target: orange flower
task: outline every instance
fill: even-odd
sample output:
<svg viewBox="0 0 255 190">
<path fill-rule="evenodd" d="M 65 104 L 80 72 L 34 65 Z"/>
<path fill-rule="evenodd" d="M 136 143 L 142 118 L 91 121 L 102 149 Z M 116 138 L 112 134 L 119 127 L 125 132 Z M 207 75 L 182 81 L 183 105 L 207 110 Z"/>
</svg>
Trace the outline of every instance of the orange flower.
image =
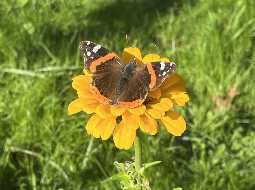
<svg viewBox="0 0 255 190">
<path fill-rule="evenodd" d="M 128 149 L 132 147 L 136 135 L 136 131 L 138 128 L 145 133 L 152 135 L 156 134 L 158 130 L 158 126 L 157 121 L 161 121 L 166 128 L 168 132 L 176 136 L 182 135 L 186 128 L 186 123 L 182 116 L 176 112 L 173 111 L 174 107 L 179 106 L 184 106 L 189 99 L 185 89 L 185 85 L 183 80 L 179 75 L 175 74 L 171 75 L 158 89 L 149 93 L 145 102 L 141 105 L 135 108 L 129 108 L 123 105 L 113 105 L 103 104 L 94 96 L 94 92 L 91 87 L 91 75 L 85 71 L 84 74 L 77 76 L 73 78 L 72 86 L 77 92 L 78 98 L 71 102 L 68 107 L 68 112 L 70 115 L 82 111 L 92 115 L 85 126 L 86 132 L 96 138 L 100 138 L 103 140 L 109 139 L 113 134 L 113 139 L 116 146 L 121 149 Z M 148 54 L 142 58 L 141 51 L 137 48 L 125 48 L 122 55 L 122 61 L 127 64 L 131 58 L 136 58 L 138 63 L 143 64 L 159 61 L 169 61 L 168 58 L 160 58 L 160 56 L 156 54 Z M 117 122 L 117 118 L 121 118 L 121 122 Z"/>
</svg>

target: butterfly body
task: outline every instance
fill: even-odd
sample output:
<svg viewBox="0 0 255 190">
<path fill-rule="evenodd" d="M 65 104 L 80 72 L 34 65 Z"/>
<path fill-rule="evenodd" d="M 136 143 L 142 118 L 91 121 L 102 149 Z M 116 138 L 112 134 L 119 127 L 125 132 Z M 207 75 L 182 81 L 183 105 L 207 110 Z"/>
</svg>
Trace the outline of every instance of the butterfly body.
<svg viewBox="0 0 255 190">
<path fill-rule="evenodd" d="M 172 62 L 157 62 L 145 64 L 138 64 L 135 59 L 131 59 L 129 63 L 125 64 L 121 62 L 120 58 L 115 54 L 98 44 L 88 41 L 82 41 L 80 44 L 80 49 L 84 59 L 84 67 L 89 70 L 92 74 L 92 82 L 91 84 L 96 96 L 104 103 L 114 105 L 122 104 L 132 108 L 136 107 L 142 104 L 146 98 L 149 92 L 158 88 L 169 75 L 175 72 L 176 65 Z"/>
</svg>

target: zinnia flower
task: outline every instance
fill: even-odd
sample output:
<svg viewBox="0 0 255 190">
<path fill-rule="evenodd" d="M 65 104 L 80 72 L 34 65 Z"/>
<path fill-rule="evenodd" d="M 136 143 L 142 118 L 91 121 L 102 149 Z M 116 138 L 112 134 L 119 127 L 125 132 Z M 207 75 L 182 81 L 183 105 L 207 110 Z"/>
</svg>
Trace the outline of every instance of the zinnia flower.
<svg viewBox="0 0 255 190">
<path fill-rule="evenodd" d="M 97 99 L 91 86 L 92 77 L 86 70 L 84 73 L 73 78 L 72 86 L 77 92 L 78 98 L 71 102 L 68 107 L 68 113 L 71 115 L 82 111 L 92 115 L 84 126 L 88 134 L 96 138 L 100 138 L 103 140 L 108 140 L 112 135 L 116 147 L 120 149 L 128 149 L 132 147 L 138 129 L 150 135 L 155 135 L 158 130 L 158 121 L 161 121 L 166 128 L 168 132 L 175 136 L 179 136 L 182 135 L 186 128 L 186 123 L 182 116 L 178 112 L 173 111 L 176 106 L 184 106 L 189 99 L 188 95 L 187 95 L 183 79 L 177 74 L 173 74 L 167 79 L 164 82 L 159 88 L 149 93 L 149 94 L 143 104 L 134 108 L 128 108 L 128 106 L 122 105 L 114 105 L 104 104 Z M 122 55 L 122 61 L 127 64 L 133 57 L 140 63 L 144 64 L 159 61 L 169 61 L 169 58 L 160 58 L 160 56 L 156 54 L 148 54 L 142 58 L 141 51 L 137 48 L 125 48 Z"/>
</svg>

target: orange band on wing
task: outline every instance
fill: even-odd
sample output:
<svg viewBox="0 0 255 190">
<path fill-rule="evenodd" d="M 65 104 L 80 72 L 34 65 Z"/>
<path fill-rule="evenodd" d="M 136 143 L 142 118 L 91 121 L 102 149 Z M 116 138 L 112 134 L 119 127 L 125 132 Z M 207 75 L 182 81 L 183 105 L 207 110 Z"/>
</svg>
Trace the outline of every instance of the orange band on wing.
<svg viewBox="0 0 255 190">
<path fill-rule="evenodd" d="M 135 100 L 131 102 L 119 102 L 119 104 L 123 105 L 129 108 L 134 108 L 140 106 L 144 101 L 144 99 L 137 99 L 139 100 Z"/>
<path fill-rule="evenodd" d="M 152 89 L 156 84 L 156 75 L 154 70 L 153 69 L 152 64 L 148 63 L 149 64 L 146 64 L 148 71 L 151 77 L 150 84 L 149 83 L 149 88 Z"/>
<path fill-rule="evenodd" d="M 91 86 L 91 90 L 92 92 L 95 96 L 96 100 L 98 100 L 100 103 L 105 104 L 110 104 L 110 99 L 107 98 L 102 95 L 101 94 L 97 88 L 93 86 Z"/>
<path fill-rule="evenodd" d="M 92 61 L 89 68 L 92 73 L 96 71 L 96 67 L 101 64 L 114 58 L 115 56 L 116 58 L 116 54 L 112 53 L 108 53 L 110 54 L 107 54 L 103 57 L 101 57 L 97 59 L 94 61 Z"/>
</svg>

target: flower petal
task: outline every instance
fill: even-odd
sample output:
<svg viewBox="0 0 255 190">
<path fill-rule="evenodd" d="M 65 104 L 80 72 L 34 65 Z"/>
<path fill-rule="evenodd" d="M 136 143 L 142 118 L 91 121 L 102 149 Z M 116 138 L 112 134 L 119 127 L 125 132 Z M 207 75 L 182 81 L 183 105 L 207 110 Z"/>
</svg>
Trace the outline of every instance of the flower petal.
<svg viewBox="0 0 255 190">
<path fill-rule="evenodd" d="M 142 115 L 146 110 L 146 109 L 145 105 L 141 105 L 141 106 L 134 108 L 128 109 L 129 112 L 135 115 Z"/>
<path fill-rule="evenodd" d="M 140 50 L 138 48 L 128 47 L 130 48 L 125 48 L 123 51 L 122 55 L 122 59 L 123 63 L 127 64 L 132 58 L 135 58 L 138 63 L 142 63 L 142 56 Z"/>
<path fill-rule="evenodd" d="M 175 74 L 171 75 L 166 81 L 165 80 L 161 87 L 162 91 L 164 92 L 168 92 L 172 90 L 185 91 L 185 84 L 183 79 L 177 74 Z"/>
<path fill-rule="evenodd" d="M 159 102 L 160 103 L 150 104 L 150 106 L 154 109 L 156 109 L 162 112 L 165 112 L 169 110 L 173 107 L 173 105 L 172 101 L 168 98 L 161 98 Z"/>
<path fill-rule="evenodd" d="M 122 114 L 122 121 L 126 122 L 125 123 L 125 125 L 126 125 L 130 128 L 136 129 L 139 128 L 139 116 L 132 114 L 128 112 L 124 112 L 126 113 Z"/>
<path fill-rule="evenodd" d="M 158 99 L 161 97 L 161 92 L 160 88 L 157 88 L 157 89 L 150 92 L 148 96 L 153 98 Z"/>
<path fill-rule="evenodd" d="M 169 62 L 171 61 L 166 57 L 162 57 L 161 56 L 160 61 Z"/>
<path fill-rule="evenodd" d="M 84 90 L 86 91 L 90 88 L 91 78 L 90 76 L 80 75 L 77 76 L 72 79 L 73 80 L 72 85 L 73 88 L 77 90 L 83 91 Z"/>
<path fill-rule="evenodd" d="M 96 109 L 96 113 L 102 118 L 107 118 L 112 117 L 110 109 L 110 106 L 109 105 L 99 104 L 98 105 Z"/>
<path fill-rule="evenodd" d="M 103 119 L 97 115 L 96 114 L 92 116 L 88 121 L 85 127 L 86 130 L 88 134 L 94 136 L 95 138 L 99 138 L 100 137 L 101 129 L 102 126 L 99 124 L 103 122 Z"/>
<path fill-rule="evenodd" d="M 96 100 L 96 98 L 94 96 L 94 95 L 89 88 L 87 89 L 83 88 L 82 90 L 78 89 L 77 91 L 78 97 L 83 98 L 95 99 Z"/>
<path fill-rule="evenodd" d="M 113 139 L 116 147 L 120 149 L 127 149 L 131 148 L 134 142 L 136 134 L 136 129 L 133 128 L 129 126 L 126 122 L 122 120 L 119 125 L 115 128 L 113 135 Z"/>
<path fill-rule="evenodd" d="M 184 106 L 186 102 L 187 103 L 189 100 L 189 96 L 185 93 L 179 92 L 181 93 L 175 93 L 171 94 L 171 98 L 177 106 Z"/>
<path fill-rule="evenodd" d="M 116 119 L 115 117 L 111 117 L 111 118 L 104 119 L 104 120 L 101 125 L 102 126 L 101 129 L 101 135 L 100 135 L 102 139 L 102 140 L 106 140 L 111 136 L 116 125 Z"/>
<path fill-rule="evenodd" d="M 155 135 L 157 132 L 157 123 L 155 119 L 151 118 L 148 114 L 145 114 L 141 116 L 140 115 L 140 119 L 139 124 L 140 128 L 142 131 L 151 135 Z"/>
<path fill-rule="evenodd" d="M 83 110 L 83 103 L 82 99 L 79 98 L 74 100 L 68 105 L 68 115 L 71 115 L 79 112 Z"/>
<path fill-rule="evenodd" d="M 156 109 L 150 108 L 149 107 L 146 111 L 151 117 L 155 119 L 159 119 L 164 116 L 165 113 L 160 111 Z"/>
<path fill-rule="evenodd" d="M 182 116 L 179 114 L 175 112 L 169 112 L 166 116 L 162 117 L 161 120 L 169 133 L 173 134 L 175 136 L 181 136 L 185 130 L 186 128 L 186 123 Z"/>
<path fill-rule="evenodd" d="M 120 105 L 116 106 L 111 106 L 110 110 L 112 114 L 112 115 L 117 116 L 119 116 L 123 114 L 126 110 L 127 109 L 123 106 L 118 106 Z"/>
<path fill-rule="evenodd" d="M 148 54 L 144 56 L 142 60 L 144 64 L 145 63 L 148 63 L 153 62 L 160 61 L 160 56 L 157 54 Z"/>
</svg>

